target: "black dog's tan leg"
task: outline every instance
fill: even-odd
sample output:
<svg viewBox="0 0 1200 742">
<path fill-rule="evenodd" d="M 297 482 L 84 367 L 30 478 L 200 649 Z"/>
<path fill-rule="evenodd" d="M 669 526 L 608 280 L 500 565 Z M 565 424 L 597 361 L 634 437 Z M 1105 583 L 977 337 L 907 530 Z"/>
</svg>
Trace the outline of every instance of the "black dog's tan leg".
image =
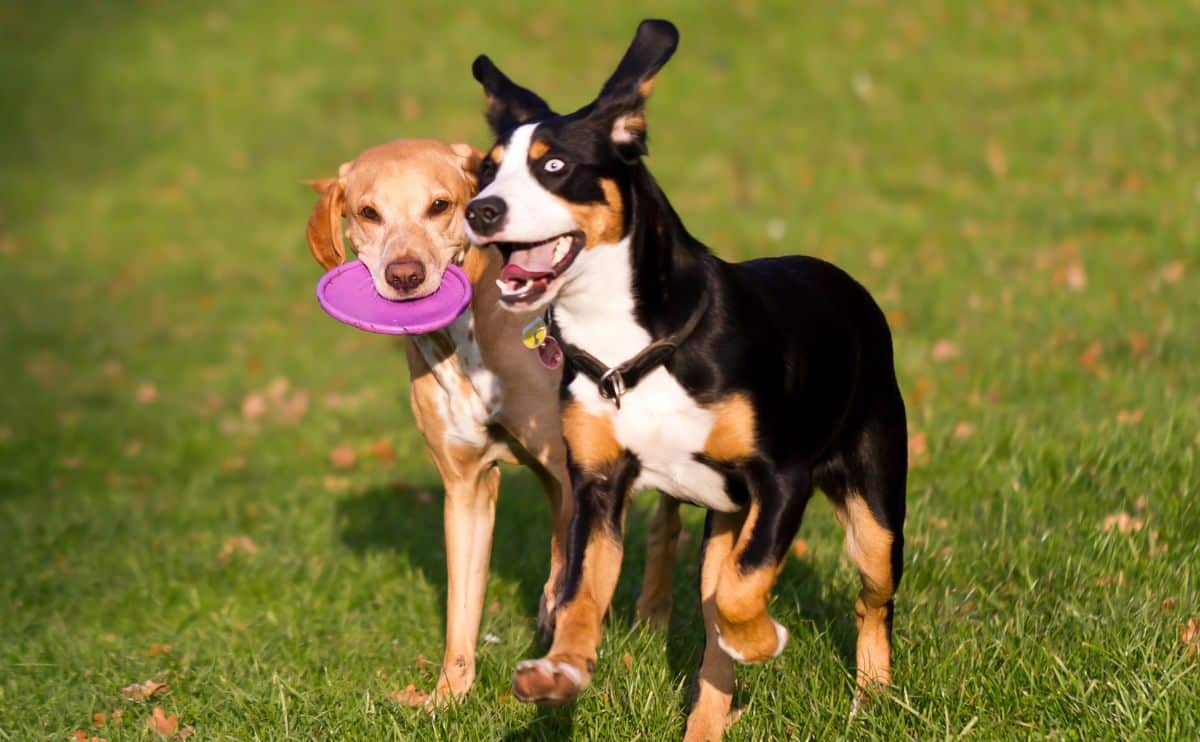
<svg viewBox="0 0 1200 742">
<path fill-rule="evenodd" d="M 835 510 L 845 529 L 845 551 L 858 569 L 862 586 L 855 607 L 858 634 L 856 651 L 857 681 L 860 688 L 866 690 L 872 683 L 889 684 L 891 679 L 891 631 L 893 604 L 896 581 L 893 571 L 894 534 L 877 519 L 861 494 L 851 491 Z"/>
<path fill-rule="evenodd" d="M 811 485 L 806 474 L 786 478 L 764 465 L 748 468 L 747 475 L 752 495 L 752 500 L 732 553 L 724 560 L 718 579 L 716 601 L 720 646 L 735 660 L 744 664 L 761 662 L 778 655 L 785 647 L 788 637 L 786 629 L 768 615 L 767 606 L 772 588 L 811 494 Z"/>
<path fill-rule="evenodd" d="M 609 420 L 568 403 L 564 411 L 563 430 L 568 446 L 572 487 L 571 520 L 568 526 L 563 581 L 555 616 L 554 640 L 545 658 L 520 662 L 514 675 L 513 692 L 519 700 L 552 706 L 570 701 L 591 683 L 604 619 L 617 584 L 623 551 L 622 540 L 625 501 L 638 470 L 636 460 L 623 455 L 614 438 Z"/>
<path fill-rule="evenodd" d="M 636 605 L 637 617 L 655 627 L 665 629 L 668 625 L 672 602 L 671 578 L 682 524 L 679 515 L 679 501 L 660 493 L 658 505 L 649 527 L 646 549 L 646 561 L 641 593 Z"/>
<path fill-rule="evenodd" d="M 700 580 L 700 594 L 705 630 L 705 645 L 703 658 L 697 679 L 696 695 L 687 723 L 685 742 L 697 742 L 720 739 L 729 722 L 735 673 L 733 660 L 720 648 L 716 599 L 717 584 L 722 568 L 731 555 L 745 514 L 727 514 L 710 511 L 706 520 Z"/>
</svg>

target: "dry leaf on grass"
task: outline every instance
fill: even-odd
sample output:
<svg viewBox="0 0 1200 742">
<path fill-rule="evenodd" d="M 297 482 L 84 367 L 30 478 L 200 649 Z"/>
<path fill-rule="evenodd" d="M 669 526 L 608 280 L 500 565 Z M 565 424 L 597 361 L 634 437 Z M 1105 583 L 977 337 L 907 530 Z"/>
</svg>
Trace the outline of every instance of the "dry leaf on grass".
<svg viewBox="0 0 1200 742">
<path fill-rule="evenodd" d="M 1003 178 L 1006 174 L 1008 170 L 1008 163 L 1004 147 L 1000 140 L 994 137 L 988 139 L 986 146 L 986 159 L 988 168 L 992 175 L 998 178 Z"/>
<path fill-rule="evenodd" d="M 622 657 L 622 664 L 626 670 L 631 670 L 633 665 L 633 659 L 632 654 L 626 653 Z"/>
<path fill-rule="evenodd" d="M 381 438 L 372 443 L 369 448 L 371 455 L 381 462 L 390 463 L 395 461 L 395 451 L 392 442 L 386 438 Z"/>
<path fill-rule="evenodd" d="M 1144 519 L 1133 516 L 1123 511 L 1107 516 L 1102 525 L 1103 532 L 1111 532 L 1114 528 L 1123 534 L 1127 534 L 1133 532 L 1141 531 L 1145 525 Z"/>
<path fill-rule="evenodd" d="M 908 445 L 910 464 L 914 468 L 923 465 L 928 462 L 929 455 L 928 450 L 926 433 L 922 431 L 918 431 L 909 436 Z"/>
<path fill-rule="evenodd" d="M 941 339 L 934 343 L 931 352 L 932 359 L 936 362 L 944 362 L 958 357 L 959 353 L 958 347 L 952 340 L 946 339 Z"/>
<path fill-rule="evenodd" d="M 171 644 L 165 643 L 154 643 L 150 646 L 149 653 L 150 657 L 156 657 L 160 655 L 170 654 L 173 648 Z"/>
<path fill-rule="evenodd" d="M 975 424 L 965 421 L 961 421 L 956 426 L 954 430 L 954 437 L 958 439 L 967 439 L 974 435 L 976 428 Z"/>
<path fill-rule="evenodd" d="M 1118 423 L 1124 425 L 1135 424 L 1141 421 L 1143 417 L 1143 410 L 1139 409 L 1135 409 L 1131 411 L 1123 410 L 1119 410 L 1116 417 Z"/>
<path fill-rule="evenodd" d="M 334 493 L 338 493 L 348 491 L 350 487 L 350 481 L 347 477 L 325 476 L 323 480 L 323 485 L 326 491 Z"/>
<path fill-rule="evenodd" d="M 155 384 L 147 382 L 139 385 L 136 391 L 136 398 L 139 403 L 144 404 L 149 404 L 154 402 L 159 398 L 159 393 Z"/>
<path fill-rule="evenodd" d="M 245 535 L 227 537 L 218 554 L 218 561 L 225 562 L 237 554 L 254 555 L 259 552 L 259 548 L 252 539 Z"/>
<path fill-rule="evenodd" d="M 170 737 L 178 731 L 179 724 L 177 715 L 174 714 L 167 716 L 161 707 L 154 707 L 151 717 L 146 720 L 146 728 L 164 737 Z"/>
<path fill-rule="evenodd" d="M 393 699 L 397 701 L 400 705 L 411 707 L 423 707 L 429 702 L 430 698 L 429 694 L 417 690 L 413 684 L 409 684 L 403 691 L 395 691 L 391 694 Z"/>
<path fill-rule="evenodd" d="M 1103 345 L 1099 342 L 1093 342 L 1082 351 L 1077 360 L 1080 366 L 1086 370 L 1095 373 L 1100 372 L 1100 358 L 1103 351 Z"/>
<path fill-rule="evenodd" d="M 802 559 L 809 553 L 810 547 L 806 540 L 797 537 L 792 544 L 792 553 L 796 559 Z"/>
<path fill-rule="evenodd" d="M 93 725 L 98 728 L 104 727 L 106 722 L 107 718 L 106 714 L 102 712 L 98 712 L 93 714 L 92 719 Z"/>
<path fill-rule="evenodd" d="M 1149 340 L 1145 334 L 1138 332 L 1131 332 L 1127 338 L 1131 353 L 1137 357 L 1145 353 L 1149 345 Z"/>
<path fill-rule="evenodd" d="M 330 450 L 329 455 L 329 461 L 336 469 L 349 469 L 354 466 L 356 458 L 356 454 L 353 448 L 346 444 L 342 444 Z"/>
<path fill-rule="evenodd" d="M 1180 639 L 1185 648 L 1186 654 L 1189 657 L 1200 651 L 1200 619 L 1192 615 L 1181 627 L 1179 631 Z"/>
<path fill-rule="evenodd" d="M 261 393 L 253 392 L 245 396 L 241 405 L 241 413 L 244 419 L 248 421 L 256 421 L 262 418 L 267 412 L 267 401 Z"/>
<path fill-rule="evenodd" d="M 137 702 L 142 702 L 151 698 L 163 695 L 170 690 L 169 684 L 165 682 L 158 682 L 151 679 L 139 684 L 133 684 L 120 689 L 120 694 L 124 699 Z"/>
<path fill-rule="evenodd" d="M 1183 261 L 1179 260 L 1171 263 L 1163 267 L 1160 272 L 1160 275 L 1165 282 L 1169 284 L 1177 283 L 1183 276 L 1185 268 Z"/>
<path fill-rule="evenodd" d="M 1161 604 L 1161 609 L 1165 612 L 1169 612 L 1173 611 L 1177 604 L 1177 598 L 1173 597 L 1168 597 L 1163 600 Z"/>
<path fill-rule="evenodd" d="M 113 710 L 109 715 L 109 723 L 112 725 L 120 724 L 122 720 L 124 714 L 123 710 L 118 708 Z"/>
</svg>

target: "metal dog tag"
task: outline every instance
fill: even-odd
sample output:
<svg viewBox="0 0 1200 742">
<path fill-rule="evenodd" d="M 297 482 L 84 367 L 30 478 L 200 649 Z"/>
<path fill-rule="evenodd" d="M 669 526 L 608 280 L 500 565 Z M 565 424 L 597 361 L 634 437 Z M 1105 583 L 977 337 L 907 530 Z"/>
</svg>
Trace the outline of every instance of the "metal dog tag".
<svg viewBox="0 0 1200 742">
<path fill-rule="evenodd" d="M 548 332 L 546 324 L 543 318 L 539 316 L 530 321 L 522 330 L 522 341 L 526 348 L 533 350 L 541 347 L 546 341 Z"/>
<path fill-rule="evenodd" d="M 543 342 L 537 349 L 539 359 L 545 367 L 552 370 L 557 368 L 562 364 L 563 358 L 563 353 L 561 347 L 553 337 L 545 337 Z"/>
</svg>

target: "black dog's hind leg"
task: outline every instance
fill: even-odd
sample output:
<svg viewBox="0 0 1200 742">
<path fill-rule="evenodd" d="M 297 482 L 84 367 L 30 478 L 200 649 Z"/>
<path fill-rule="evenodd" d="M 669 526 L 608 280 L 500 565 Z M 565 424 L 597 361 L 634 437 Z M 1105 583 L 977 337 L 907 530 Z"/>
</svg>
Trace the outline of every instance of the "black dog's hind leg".
<svg viewBox="0 0 1200 742">
<path fill-rule="evenodd" d="M 812 491 L 811 476 L 807 467 L 796 467 L 787 473 L 762 460 L 746 464 L 744 472 L 750 493 L 751 502 L 731 553 L 724 560 L 717 579 L 715 600 L 720 646 L 735 660 L 744 664 L 760 662 L 779 655 L 787 641 L 787 631 L 767 614 L 767 605 L 771 591 L 799 525 Z"/>
</svg>

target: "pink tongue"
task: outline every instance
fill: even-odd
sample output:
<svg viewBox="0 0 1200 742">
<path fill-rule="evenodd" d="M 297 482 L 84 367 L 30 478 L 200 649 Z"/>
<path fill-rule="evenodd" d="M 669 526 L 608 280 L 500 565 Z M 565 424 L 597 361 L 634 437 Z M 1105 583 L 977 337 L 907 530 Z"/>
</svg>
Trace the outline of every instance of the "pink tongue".
<svg viewBox="0 0 1200 742">
<path fill-rule="evenodd" d="M 506 281 L 516 279 L 534 280 L 554 276 L 553 264 L 554 249 L 557 241 L 553 240 L 542 245 L 526 249 L 513 251 L 501 272 L 501 279 Z"/>
</svg>

